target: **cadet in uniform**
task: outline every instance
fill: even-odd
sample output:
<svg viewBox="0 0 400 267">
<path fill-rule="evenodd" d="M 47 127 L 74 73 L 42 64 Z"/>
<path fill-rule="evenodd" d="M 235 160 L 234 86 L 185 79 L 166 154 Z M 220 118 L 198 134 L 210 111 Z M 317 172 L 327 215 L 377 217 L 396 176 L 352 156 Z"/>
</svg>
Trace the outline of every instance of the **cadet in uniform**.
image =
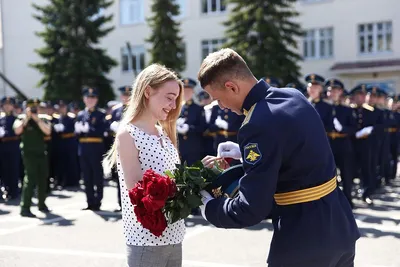
<svg viewBox="0 0 400 267">
<path fill-rule="evenodd" d="M 214 139 L 216 135 L 216 134 L 210 131 L 210 123 L 213 107 L 218 104 L 217 103 L 212 101 L 209 95 L 205 91 L 201 91 L 198 96 L 201 106 L 203 106 L 204 110 L 206 127 L 204 134 L 203 132 L 204 153 L 202 157 L 200 158 L 202 158 L 208 155 L 212 155 L 216 154 L 216 150 L 214 148 Z"/>
<path fill-rule="evenodd" d="M 340 175 L 343 185 L 343 191 L 352 208 L 354 207 L 351 196 L 353 176 L 352 166 L 353 154 L 352 146 L 350 137 L 353 136 L 356 130 L 356 113 L 349 107 L 342 105 L 340 101 L 344 90 L 344 85 L 339 79 L 330 79 L 325 81 L 325 87 L 327 90 L 327 95 L 332 106 L 332 121 L 327 130 L 327 134 L 334 157 L 337 168 L 340 170 Z"/>
<path fill-rule="evenodd" d="M 362 198 L 367 204 L 372 205 L 373 201 L 371 197 L 373 191 L 374 181 L 371 165 L 372 159 L 372 144 L 373 140 L 370 136 L 373 130 L 375 122 L 375 117 L 373 113 L 374 109 L 373 107 L 365 103 L 367 91 L 366 85 L 362 84 L 357 86 L 350 91 L 353 103 L 351 106 L 353 108 L 357 118 L 357 131 L 353 137 L 354 155 L 356 166 L 356 170 L 360 170 L 360 176 L 364 189 Z"/>
<path fill-rule="evenodd" d="M 24 179 L 21 201 L 21 216 L 30 217 L 36 217 L 30 211 L 35 185 L 37 185 L 38 199 L 38 207 L 41 212 L 49 212 L 49 210 L 45 203 L 47 189 L 48 175 L 48 164 L 46 143 L 44 137 L 51 135 L 51 123 L 48 115 L 44 114 L 38 114 L 38 108 L 41 102 L 37 99 L 31 99 L 26 102 L 26 107 L 25 114 L 21 114 L 15 122 L 13 127 L 16 135 L 21 135 L 22 152 L 26 175 Z"/>
<path fill-rule="evenodd" d="M 399 141 L 400 118 L 399 105 L 400 96 L 396 95 L 393 97 L 393 101 L 391 107 L 392 112 L 391 115 L 394 118 L 391 118 L 391 126 L 389 129 L 390 140 L 390 144 L 391 166 L 390 175 L 388 183 L 392 180 L 396 178 L 397 172 L 398 155 Z"/>
<path fill-rule="evenodd" d="M 274 234 L 270 248 L 268 262 L 270 266 L 305 266 L 309 267 L 334 266 L 353 266 L 355 251 L 355 242 L 360 236 L 356 223 L 349 204 L 341 190 L 337 187 L 335 163 L 324 128 L 318 114 L 303 95 L 297 90 L 286 88 L 281 89 L 271 87 L 262 80 L 257 81 L 241 57 L 230 49 L 223 49 L 209 55 L 202 63 L 198 76 L 202 86 L 220 105 L 246 117 L 238 134 L 239 152 L 243 161 L 244 175 L 239 181 L 239 195 L 234 198 L 219 197 L 214 199 L 206 192 L 202 190 L 203 200 L 202 213 L 209 222 L 220 228 L 243 228 L 257 224 L 264 220 L 273 208 L 274 199 L 277 205 L 274 209 L 273 215 Z M 205 165 L 213 160 L 203 159 Z"/>
<path fill-rule="evenodd" d="M 80 176 L 77 159 L 77 155 L 76 136 L 74 132 L 74 125 L 76 116 L 73 112 L 68 112 L 66 102 L 60 99 L 55 106 L 59 113 L 53 113 L 53 129 L 57 137 L 53 143 L 56 149 L 53 149 L 57 155 L 58 162 L 57 171 L 58 171 L 57 176 L 59 185 L 63 187 L 75 187 L 79 185 Z"/>
<path fill-rule="evenodd" d="M 368 98 L 368 103 L 373 109 L 372 114 L 373 112 L 374 120 L 373 130 L 370 136 L 371 140 L 372 157 L 371 162 L 373 181 L 372 190 L 376 189 L 381 180 L 380 171 L 380 166 L 381 150 L 384 140 L 385 136 L 384 132 L 385 122 L 385 114 L 384 110 L 380 108 L 377 104 L 378 99 L 381 89 L 376 86 L 367 86 Z"/>
<path fill-rule="evenodd" d="M 308 74 L 305 78 L 307 85 L 307 92 L 309 97 L 308 100 L 314 107 L 317 111 L 323 123 L 325 128 L 328 129 L 332 122 L 332 106 L 326 101 L 320 98 L 322 93 L 325 80 L 325 78 L 317 74 Z"/>
<path fill-rule="evenodd" d="M 183 80 L 184 86 L 184 92 L 185 102 L 182 108 L 180 117 L 177 122 L 177 129 L 179 141 L 179 150 L 182 163 L 186 161 L 188 165 L 191 165 L 202 158 L 204 149 L 203 142 L 203 134 L 206 129 L 206 125 L 204 109 L 203 107 L 195 103 L 192 97 L 194 93 L 193 91 L 197 84 L 193 79 L 188 78 Z"/>
<path fill-rule="evenodd" d="M 13 129 L 13 125 L 16 119 L 16 117 L 13 112 L 15 101 L 15 99 L 10 97 L 5 97 L 1 99 L 1 104 L 4 111 L 0 115 L 0 176 L 4 183 L 5 190 L 6 192 L 5 197 L 9 200 L 17 198 L 19 194 L 18 183 L 19 179 L 20 163 L 20 150 L 19 145 L 20 143 L 19 136 L 16 135 Z"/>
<path fill-rule="evenodd" d="M 97 89 L 90 87 L 85 87 L 83 90 L 83 98 L 86 108 L 78 113 L 77 119 L 75 123 L 75 131 L 79 136 L 79 146 L 80 166 L 82 170 L 84 179 L 86 197 L 88 206 L 84 210 L 100 210 L 102 198 L 103 198 L 103 180 L 102 157 L 105 151 L 103 140 L 106 129 L 105 115 L 105 111 L 96 107 L 98 100 L 98 93 Z"/>
<path fill-rule="evenodd" d="M 110 125 L 110 129 L 113 133 L 113 139 L 114 139 L 119 127 L 119 123 L 122 118 L 123 113 L 126 107 L 129 102 L 130 96 L 131 96 L 132 88 L 131 86 L 124 86 L 119 88 L 121 95 L 120 97 L 121 103 L 116 105 L 112 108 L 111 116 L 109 121 Z M 116 168 L 114 167 L 112 171 L 112 177 L 117 183 L 117 188 L 118 208 L 114 211 L 119 212 L 121 211 L 121 197 L 120 186 L 119 182 L 118 175 Z"/>
</svg>

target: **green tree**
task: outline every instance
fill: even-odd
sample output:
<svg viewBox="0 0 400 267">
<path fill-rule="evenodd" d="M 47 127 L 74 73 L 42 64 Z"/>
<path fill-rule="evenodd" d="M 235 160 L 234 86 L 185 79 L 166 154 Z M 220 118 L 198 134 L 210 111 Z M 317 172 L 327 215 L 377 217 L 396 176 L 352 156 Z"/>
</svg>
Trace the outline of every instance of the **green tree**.
<svg viewBox="0 0 400 267">
<path fill-rule="evenodd" d="M 226 36 L 228 40 L 225 46 L 234 49 L 244 58 L 255 75 L 259 78 L 266 76 L 273 76 L 279 78 L 287 83 L 297 81 L 300 74 L 298 62 L 303 58 L 296 52 L 297 46 L 296 38 L 303 35 L 301 28 L 294 20 L 299 14 L 294 8 L 295 0 L 228 0 L 229 4 L 233 4 L 233 9 L 228 19 L 224 24 L 226 27 Z"/>
<path fill-rule="evenodd" d="M 49 0 L 49 4 L 43 6 L 33 5 L 37 13 L 32 15 L 43 24 L 44 30 L 35 34 L 43 39 L 45 46 L 35 51 L 44 61 L 30 66 L 38 70 L 43 76 L 37 85 L 44 88 L 44 99 L 49 100 L 64 99 L 69 101 L 80 100 L 82 96 L 81 91 L 84 85 L 99 88 L 99 104 L 103 104 L 108 100 L 113 99 L 115 96 L 111 85 L 112 81 L 105 76 L 118 63 L 106 54 L 106 50 L 99 47 L 99 41 L 114 29 L 105 25 L 112 20 L 113 15 L 104 15 L 104 10 L 114 3 L 109 0 L 93 0 L 89 1 L 75 0 Z"/>
<path fill-rule="evenodd" d="M 152 44 L 152 47 L 149 51 L 151 55 L 151 63 L 157 63 L 162 64 L 169 68 L 170 68 L 179 73 L 185 69 L 185 50 L 183 44 L 182 39 L 179 35 L 180 27 L 180 23 L 176 21 L 176 17 L 180 15 L 179 5 L 175 3 L 175 0 L 154 0 L 151 8 L 152 12 L 152 16 L 147 20 L 151 28 L 152 34 L 146 41 Z"/>
</svg>

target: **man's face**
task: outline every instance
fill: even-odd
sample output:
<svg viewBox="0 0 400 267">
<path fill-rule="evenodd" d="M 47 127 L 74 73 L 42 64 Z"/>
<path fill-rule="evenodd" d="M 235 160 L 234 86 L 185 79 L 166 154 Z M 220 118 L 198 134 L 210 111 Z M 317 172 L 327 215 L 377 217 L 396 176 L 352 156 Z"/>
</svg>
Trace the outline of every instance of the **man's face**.
<svg viewBox="0 0 400 267">
<path fill-rule="evenodd" d="M 308 94 L 310 98 L 315 99 L 319 98 L 323 88 L 322 87 L 320 84 L 314 83 L 309 83 L 307 89 Z"/>
<path fill-rule="evenodd" d="M 332 100 L 336 102 L 340 100 L 342 94 L 342 90 L 340 88 L 332 87 L 332 89 L 331 87 L 329 91 L 328 89 L 328 97 Z"/>
<path fill-rule="evenodd" d="M 221 109 L 229 109 L 239 115 L 243 114 L 242 113 L 241 109 L 244 101 L 243 97 L 238 93 L 239 89 L 235 83 L 231 82 L 226 82 L 224 86 L 218 86 L 217 84 L 207 85 L 204 89 L 210 96 L 212 100 L 218 101 L 218 104 Z"/>
<path fill-rule="evenodd" d="M 122 103 L 125 105 L 126 105 L 128 104 L 130 95 L 126 94 L 122 94 L 120 98 Z"/>
<path fill-rule="evenodd" d="M 366 99 L 366 94 L 364 93 L 358 92 L 360 93 L 356 93 L 353 97 L 353 100 L 355 104 L 360 105 L 364 104 Z"/>
</svg>

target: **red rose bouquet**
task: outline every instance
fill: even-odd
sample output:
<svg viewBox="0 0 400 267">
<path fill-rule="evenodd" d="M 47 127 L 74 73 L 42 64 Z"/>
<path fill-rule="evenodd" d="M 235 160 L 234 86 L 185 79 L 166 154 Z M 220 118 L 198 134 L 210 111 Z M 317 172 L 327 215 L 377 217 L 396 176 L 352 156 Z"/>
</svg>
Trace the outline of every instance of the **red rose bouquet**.
<svg viewBox="0 0 400 267">
<path fill-rule="evenodd" d="M 166 176 L 158 174 L 151 169 L 147 170 L 144 174 L 142 180 L 137 183 L 129 192 L 129 197 L 134 208 L 134 212 L 139 222 L 154 235 L 161 236 L 167 226 L 167 222 L 171 224 L 188 217 L 192 209 L 202 205 L 200 191 L 203 190 L 216 179 L 222 170 L 218 168 L 211 169 L 205 168 L 200 161 L 191 166 L 177 164 L 175 170 L 171 171 L 166 171 Z"/>
</svg>

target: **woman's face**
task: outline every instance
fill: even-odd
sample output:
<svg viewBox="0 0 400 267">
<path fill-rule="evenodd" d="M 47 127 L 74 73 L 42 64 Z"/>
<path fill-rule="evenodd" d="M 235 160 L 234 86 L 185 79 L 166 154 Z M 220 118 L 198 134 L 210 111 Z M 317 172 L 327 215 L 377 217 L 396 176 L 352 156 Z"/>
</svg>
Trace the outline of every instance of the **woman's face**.
<svg viewBox="0 0 400 267">
<path fill-rule="evenodd" d="M 148 107 L 150 111 L 155 118 L 160 121 L 166 120 L 170 111 L 176 109 L 176 101 L 180 93 L 180 89 L 179 85 L 177 81 L 168 81 L 156 89 L 149 88 L 146 93 L 146 97 L 148 100 Z"/>
</svg>

